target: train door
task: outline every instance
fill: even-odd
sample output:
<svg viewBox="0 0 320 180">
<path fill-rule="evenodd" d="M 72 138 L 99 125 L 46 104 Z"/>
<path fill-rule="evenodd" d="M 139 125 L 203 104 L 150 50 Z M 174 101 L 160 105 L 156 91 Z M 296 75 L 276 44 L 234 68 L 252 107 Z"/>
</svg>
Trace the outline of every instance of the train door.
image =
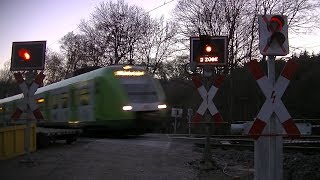
<svg viewBox="0 0 320 180">
<path fill-rule="evenodd" d="M 68 87 L 63 87 L 60 96 L 61 104 L 60 102 L 61 107 L 59 111 L 60 111 L 59 114 L 59 121 L 66 122 L 68 122 L 69 118 L 70 106 L 70 98 L 69 91 Z"/>
<path fill-rule="evenodd" d="M 78 100 L 76 92 L 76 88 L 72 86 L 69 91 L 70 98 L 69 105 L 69 112 L 68 116 L 69 118 L 68 120 L 71 124 L 72 122 L 74 123 L 79 121 L 78 115 L 79 111 L 78 106 Z"/>
<path fill-rule="evenodd" d="M 82 84 L 78 86 L 79 104 L 79 121 L 82 122 L 87 122 L 94 121 L 94 109 L 93 111 L 94 105 L 94 83 L 91 81 L 87 82 Z"/>
<path fill-rule="evenodd" d="M 44 109 L 43 113 L 45 114 L 43 114 L 46 120 L 50 122 L 51 120 L 51 109 L 50 105 L 52 100 L 50 95 L 49 93 L 45 93 L 44 100 Z"/>
<path fill-rule="evenodd" d="M 49 106 L 50 110 L 50 116 L 49 120 L 53 122 L 58 122 L 60 118 L 60 111 L 61 107 L 60 102 L 60 94 L 56 92 L 51 92 L 50 95 L 51 93 L 51 97 L 50 101 L 51 99 L 50 103 L 51 102 Z"/>
<path fill-rule="evenodd" d="M 75 111 L 74 105 L 72 108 L 73 102 L 76 98 L 75 95 L 71 94 L 75 91 L 73 90 L 69 90 L 69 87 L 63 87 L 63 88 L 55 90 L 51 92 L 50 93 L 51 98 L 50 99 L 51 103 L 50 104 L 50 118 L 52 122 L 55 122 L 66 123 L 74 117 L 74 114 L 72 114 L 72 110 Z"/>
</svg>

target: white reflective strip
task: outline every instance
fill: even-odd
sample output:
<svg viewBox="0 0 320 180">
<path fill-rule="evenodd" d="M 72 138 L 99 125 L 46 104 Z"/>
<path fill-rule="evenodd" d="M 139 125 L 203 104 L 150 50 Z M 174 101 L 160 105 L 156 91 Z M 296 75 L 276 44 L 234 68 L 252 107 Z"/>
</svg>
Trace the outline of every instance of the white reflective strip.
<svg viewBox="0 0 320 180">
<path fill-rule="evenodd" d="M 214 97 L 218 89 L 218 88 L 212 85 L 208 92 L 207 91 L 203 85 L 197 89 L 199 93 L 203 100 L 203 101 L 199 107 L 197 111 L 198 114 L 203 115 L 208 108 L 209 110 L 211 115 L 214 115 L 219 112 L 218 111 L 212 100 Z"/>
<path fill-rule="evenodd" d="M 272 104 L 270 100 L 266 100 L 257 116 L 257 118 L 258 118 L 263 121 L 265 122 L 269 121 L 270 118 L 273 112 L 273 109 Z"/>
<path fill-rule="evenodd" d="M 280 98 L 281 98 L 290 82 L 289 80 L 282 76 L 279 76 L 279 77 L 274 87 L 274 91 L 276 92 L 279 97 Z"/>
<path fill-rule="evenodd" d="M 212 116 L 216 114 L 217 112 L 218 114 L 218 111 L 216 107 L 212 101 L 211 100 L 208 104 L 208 108 L 210 113 Z"/>
<path fill-rule="evenodd" d="M 199 115 L 204 115 L 205 112 L 208 106 L 207 101 L 206 102 L 205 98 L 199 107 L 197 111 L 197 113 L 201 114 Z"/>
<path fill-rule="evenodd" d="M 206 99 L 207 97 L 207 91 L 204 86 L 201 86 L 197 89 L 200 95 L 203 99 Z"/>
<path fill-rule="evenodd" d="M 33 96 L 37 90 L 39 86 L 37 83 L 33 82 L 31 86 L 29 88 L 29 92 L 28 93 L 29 97 Z"/>
<path fill-rule="evenodd" d="M 267 97 L 270 96 L 270 95 L 272 91 L 273 87 L 268 78 L 266 77 L 268 76 L 263 76 L 263 77 L 257 80 L 257 82 L 264 95 Z"/>
<path fill-rule="evenodd" d="M 216 87 L 212 85 L 208 92 L 208 100 L 210 100 L 211 101 L 214 97 L 218 89 L 217 87 L 216 89 Z"/>
<path fill-rule="evenodd" d="M 290 114 L 289 113 L 284 105 L 282 101 L 278 101 L 274 106 L 274 111 L 276 114 L 280 122 L 282 123 L 291 118 Z"/>
</svg>

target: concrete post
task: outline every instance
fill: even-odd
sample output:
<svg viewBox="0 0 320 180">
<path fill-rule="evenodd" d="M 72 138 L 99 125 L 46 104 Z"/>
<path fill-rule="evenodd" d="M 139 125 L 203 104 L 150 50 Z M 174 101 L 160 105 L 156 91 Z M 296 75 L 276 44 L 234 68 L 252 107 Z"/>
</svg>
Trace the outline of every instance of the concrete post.
<svg viewBox="0 0 320 180">
<path fill-rule="evenodd" d="M 275 114 L 273 113 L 263 132 L 263 134 L 260 138 L 255 141 L 254 153 L 255 157 L 254 161 L 255 171 L 255 175 L 254 180 L 283 180 L 283 151 L 282 136 L 278 134 L 282 134 L 282 127 Z M 275 82 L 275 56 L 268 56 L 268 79 L 274 86 Z"/>
</svg>

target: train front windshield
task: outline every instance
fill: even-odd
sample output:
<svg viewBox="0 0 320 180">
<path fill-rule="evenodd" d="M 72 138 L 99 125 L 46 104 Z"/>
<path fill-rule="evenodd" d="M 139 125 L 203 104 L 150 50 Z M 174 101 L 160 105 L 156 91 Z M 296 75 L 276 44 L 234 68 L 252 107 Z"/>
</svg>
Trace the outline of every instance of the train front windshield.
<svg viewBox="0 0 320 180">
<path fill-rule="evenodd" d="M 144 73 L 142 74 L 138 74 L 137 76 L 131 74 L 126 76 L 127 75 L 120 76 L 118 77 L 120 81 L 128 95 L 129 101 L 129 102 L 134 103 L 153 103 L 159 101 L 155 87 L 152 81 L 150 76 Z M 130 71 L 133 72 L 145 72 L 143 71 Z"/>
<path fill-rule="evenodd" d="M 136 103 L 148 103 L 157 102 L 158 100 L 158 99 L 154 86 L 151 84 L 151 80 L 150 82 L 133 84 L 131 83 L 123 83 L 124 88 L 127 92 L 128 94 L 129 102 Z"/>
</svg>

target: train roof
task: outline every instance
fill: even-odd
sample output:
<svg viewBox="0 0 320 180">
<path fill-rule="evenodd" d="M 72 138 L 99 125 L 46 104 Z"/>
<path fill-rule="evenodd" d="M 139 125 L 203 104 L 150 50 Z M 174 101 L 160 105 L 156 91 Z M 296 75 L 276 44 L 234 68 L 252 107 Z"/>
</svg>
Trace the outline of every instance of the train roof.
<svg viewBox="0 0 320 180">
<path fill-rule="evenodd" d="M 39 94 L 43 92 L 51 90 L 60 88 L 68 85 L 73 84 L 77 82 L 81 82 L 90 80 L 96 78 L 94 77 L 102 76 L 104 73 L 105 72 L 109 70 L 112 71 L 123 68 L 125 66 L 123 65 L 111 65 L 113 66 L 109 66 L 97 69 L 80 75 L 70 78 L 64 80 L 45 86 L 38 89 L 35 94 Z M 22 93 L 17 95 L 16 95 L 2 99 L 0 99 L 0 104 L 12 101 L 23 97 Z M 132 66 L 136 69 L 144 69 L 140 66 Z"/>
</svg>

